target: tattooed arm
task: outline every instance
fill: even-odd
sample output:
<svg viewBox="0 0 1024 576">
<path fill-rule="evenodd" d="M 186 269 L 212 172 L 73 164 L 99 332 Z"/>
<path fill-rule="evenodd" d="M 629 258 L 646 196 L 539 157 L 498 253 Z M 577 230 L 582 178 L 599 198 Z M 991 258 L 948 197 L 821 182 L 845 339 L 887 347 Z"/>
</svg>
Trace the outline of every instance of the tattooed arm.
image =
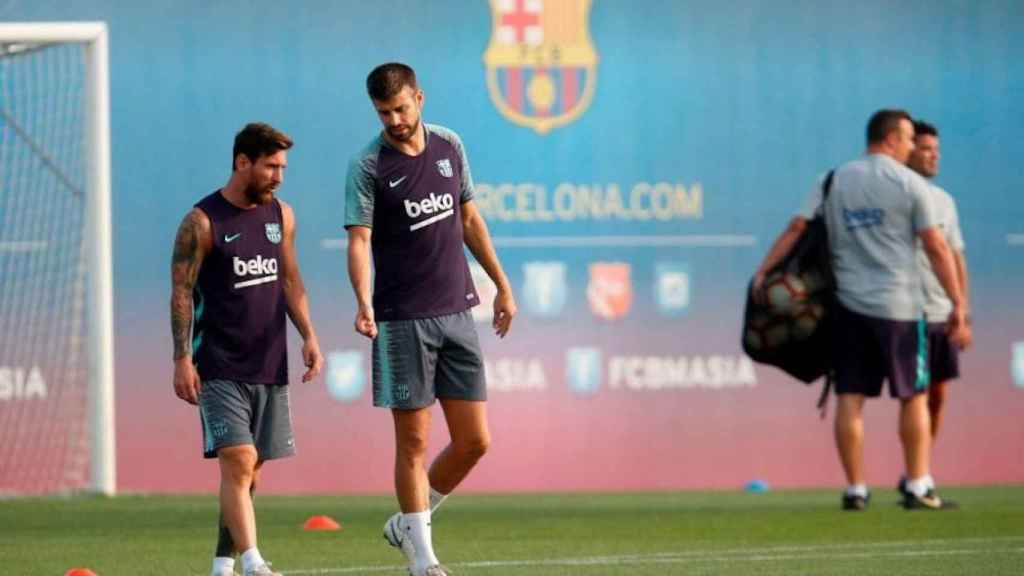
<svg viewBox="0 0 1024 576">
<path fill-rule="evenodd" d="M 203 259 L 212 247 L 211 225 L 208 217 L 200 210 L 194 207 L 185 217 L 179 227 L 174 245 L 171 270 L 172 289 L 170 307 L 172 336 L 174 347 L 174 389 L 178 397 L 192 404 L 197 404 L 200 386 L 199 378 L 191 357 L 191 331 L 193 316 L 193 291 Z"/>
</svg>

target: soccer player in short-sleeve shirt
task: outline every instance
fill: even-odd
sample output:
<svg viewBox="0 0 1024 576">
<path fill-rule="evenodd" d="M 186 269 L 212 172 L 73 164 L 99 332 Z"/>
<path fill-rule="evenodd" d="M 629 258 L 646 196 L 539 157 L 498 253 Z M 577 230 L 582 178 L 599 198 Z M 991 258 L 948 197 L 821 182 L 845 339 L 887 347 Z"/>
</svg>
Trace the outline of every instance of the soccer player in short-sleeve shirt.
<svg viewBox="0 0 1024 576">
<path fill-rule="evenodd" d="M 879 396 L 887 380 L 890 395 L 900 402 L 900 425 L 907 479 L 903 505 L 908 509 L 943 509 L 951 506 L 937 496 L 930 472 L 927 353 L 921 273 L 917 262 L 919 241 L 952 305 L 948 318 L 950 340 L 959 347 L 969 344 L 970 332 L 966 325 L 966 303 L 957 284 L 953 256 L 938 226 L 933 197 L 927 182 L 904 165 L 914 147 L 914 127 L 910 116 L 903 110 L 880 110 L 873 115 L 867 126 L 867 154 L 835 169 L 828 198 L 823 203 L 820 180 L 807 203 L 773 244 L 754 276 L 754 289 L 761 292 L 764 276 L 791 250 L 805 230 L 807 221 L 814 213 L 824 214 L 837 288 L 833 356 L 837 401 L 835 436 L 840 459 L 848 484 L 841 501 L 843 510 L 865 510 L 871 497 L 865 481 L 863 450 L 864 438 L 863 406 L 866 398 Z"/>
<path fill-rule="evenodd" d="M 950 507 L 937 495 L 930 471 L 930 439 L 927 393 L 928 382 L 923 297 L 916 248 L 920 242 L 953 306 L 948 317 L 953 342 L 965 346 L 970 336 L 965 324 L 966 303 L 957 285 L 952 254 L 938 226 L 932 194 L 926 181 L 904 165 L 914 147 L 914 128 L 908 113 L 898 110 L 880 110 L 870 119 L 867 130 L 868 154 L 835 169 L 831 193 L 823 206 L 837 288 L 838 307 L 833 351 L 837 400 L 835 429 L 838 452 L 849 485 L 843 496 L 843 509 L 862 510 L 868 503 L 863 457 L 864 435 L 863 405 L 866 398 L 880 396 L 883 381 L 888 381 L 890 395 L 900 402 L 899 418 L 907 482 L 903 503 L 905 508 L 935 510 Z"/>
<path fill-rule="evenodd" d="M 934 442 L 943 419 L 948 383 L 960 376 L 958 347 L 951 342 L 947 329 L 947 320 L 953 305 L 943 289 L 923 249 L 918 250 L 918 261 L 922 276 L 929 356 L 929 409 L 931 420 L 931 434 Z M 923 177 L 928 179 L 933 198 L 938 225 L 953 252 L 958 283 L 965 300 L 969 300 L 969 292 L 964 239 L 961 231 L 956 203 L 948 192 L 931 181 L 938 174 L 940 154 L 938 129 L 926 122 L 916 121 L 915 126 L 915 146 L 907 165 Z"/>
<path fill-rule="evenodd" d="M 383 526 L 386 540 L 405 554 L 411 576 L 443 576 L 447 573 L 434 554 L 431 535 L 431 513 L 457 487 L 487 450 L 490 442 L 486 418 L 486 388 L 482 356 L 470 308 L 480 303 L 463 249 L 466 245 L 497 286 L 492 326 L 501 338 L 507 333 L 517 309 L 510 286 L 494 250 L 485 224 L 473 200 L 473 183 L 467 156 L 460 138 L 452 130 L 420 121 L 424 97 L 411 67 L 392 62 L 375 68 L 367 77 L 367 90 L 383 129 L 349 164 L 346 188 L 345 226 L 348 231 L 348 269 L 358 306 L 354 329 L 372 339 L 373 405 L 392 410 L 396 438 L 395 486 L 400 509 Z M 428 472 L 425 461 L 431 418 L 430 406 L 439 400 L 450 430 L 451 442 L 434 460 Z M 371 252 L 374 272 L 371 290 Z"/>
</svg>

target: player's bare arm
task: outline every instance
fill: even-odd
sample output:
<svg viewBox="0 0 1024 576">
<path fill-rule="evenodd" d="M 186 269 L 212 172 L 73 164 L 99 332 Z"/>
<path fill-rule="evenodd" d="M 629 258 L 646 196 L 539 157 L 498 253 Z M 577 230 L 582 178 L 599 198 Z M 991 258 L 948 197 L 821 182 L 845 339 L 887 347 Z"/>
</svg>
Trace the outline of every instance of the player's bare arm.
<svg viewBox="0 0 1024 576">
<path fill-rule="evenodd" d="M 470 200 L 462 205 L 462 219 L 464 242 L 477 260 L 497 287 L 497 293 L 494 303 L 493 326 L 497 335 L 502 338 L 508 333 L 513 318 L 518 311 L 510 285 L 494 250 L 486 223 L 481 215 L 474 202 Z"/>
<path fill-rule="evenodd" d="M 303 338 L 302 357 L 307 370 L 302 377 L 302 382 L 308 382 L 320 374 L 323 366 L 323 359 L 315 330 L 310 318 L 308 297 L 299 270 L 294 243 L 296 228 L 293 210 L 286 202 L 279 200 L 282 210 L 284 230 L 284 241 L 281 252 L 282 262 L 282 280 L 288 315 L 292 323 Z"/>
<path fill-rule="evenodd" d="M 920 231 L 919 236 L 932 267 L 939 281 L 953 305 L 953 309 L 950 314 L 948 328 L 951 341 L 963 350 L 971 344 L 972 336 L 967 320 L 968 313 L 967 304 L 960 287 L 953 250 L 949 247 L 937 226 Z"/>
<path fill-rule="evenodd" d="M 348 271 L 350 280 L 357 302 L 357 311 L 354 325 L 357 332 L 371 339 L 376 337 L 377 331 L 372 303 L 371 286 L 370 248 L 372 232 L 370 228 L 365 226 L 350 226 L 348 230 Z"/>
<path fill-rule="evenodd" d="M 752 284 L 755 300 L 763 303 L 765 299 L 762 288 L 765 277 L 768 271 L 778 264 L 791 250 L 806 230 L 807 219 L 801 216 L 796 216 L 790 222 L 786 229 L 778 236 L 754 275 Z"/>
<path fill-rule="evenodd" d="M 208 218 L 200 209 L 193 209 L 185 217 L 179 227 L 174 244 L 171 269 L 172 291 L 170 304 L 172 337 L 174 350 L 174 389 L 178 397 L 192 404 L 197 404 L 200 384 L 198 375 L 192 363 L 191 352 L 191 329 L 193 317 L 193 291 L 203 259 L 212 247 L 211 225 Z"/>
<path fill-rule="evenodd" d="M 965 302 L 969 307 L 970 295 L 968 274 L 965 256 L 962 251 L 955 250 L 954 255 L 958 281 Z"/>
</svg>

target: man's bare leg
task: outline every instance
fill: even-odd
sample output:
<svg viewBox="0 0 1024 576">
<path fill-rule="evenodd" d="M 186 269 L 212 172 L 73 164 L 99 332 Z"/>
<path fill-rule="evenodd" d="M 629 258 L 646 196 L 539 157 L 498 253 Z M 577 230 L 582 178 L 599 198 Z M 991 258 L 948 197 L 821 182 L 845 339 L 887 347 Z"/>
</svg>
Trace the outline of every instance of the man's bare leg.
<svg viewBox="0 0 1024 576">
<path fill-rule="evenodd" d="M 395 480 L 396 494 L 402 514 L 400 524 L 403 540 L 412 541 L 414 556 L 410 570 L 418 571 L 439 563 L 433 551 L 428 494 L 429 482 L 425 464 L 431 420 L 430 407 L 412 410 L 392 410 L 395 429 L 396 455 L 395 466 Z"/>
<path fill-rule="evenodd" d="M 442 405 L 452 442 L 434 459 L 429 471 L 430 487 L 442 495 L 450 494 L 466 477 L 476 464 L 486 453 L 490 444 L 490 437 L 487 421 L 486 402 L 480 401 L 452 400 L 441 400 Z"/>
</svg>

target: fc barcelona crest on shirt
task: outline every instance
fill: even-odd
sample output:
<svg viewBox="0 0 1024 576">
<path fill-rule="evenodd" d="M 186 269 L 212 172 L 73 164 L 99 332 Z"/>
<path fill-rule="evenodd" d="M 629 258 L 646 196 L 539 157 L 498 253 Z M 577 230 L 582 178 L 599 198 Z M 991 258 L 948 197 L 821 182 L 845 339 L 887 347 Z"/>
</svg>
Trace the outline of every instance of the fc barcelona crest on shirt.
<svg viewBox="0 0 1024 576">
<path fill-rule="evenodd" d="M 500 112 L 514 123 L 532 128 L 541 134 L 576 120 L 590 104 L 595 88 L 598 57 L 589 35 L 588 22 L 591 0 L 491 0 L 492 16 L 492 36 L 484 57 L 489 91 L 493 102 Z"/>
<path fill-rule="evenodd" d="M 447 178 L 451 178 L 453 175 L 453 170 L 449 159 L 445 158 L 436 162 L 438 168 L 441 175 Z"/>
<path fill-rule="evenodd" d="M 280 244 L 282 237 L 280 225 L 279 223 L 265 223 L 265 231 L 267 239 L 271 242 L 275 244 Z"/>
</svg>

